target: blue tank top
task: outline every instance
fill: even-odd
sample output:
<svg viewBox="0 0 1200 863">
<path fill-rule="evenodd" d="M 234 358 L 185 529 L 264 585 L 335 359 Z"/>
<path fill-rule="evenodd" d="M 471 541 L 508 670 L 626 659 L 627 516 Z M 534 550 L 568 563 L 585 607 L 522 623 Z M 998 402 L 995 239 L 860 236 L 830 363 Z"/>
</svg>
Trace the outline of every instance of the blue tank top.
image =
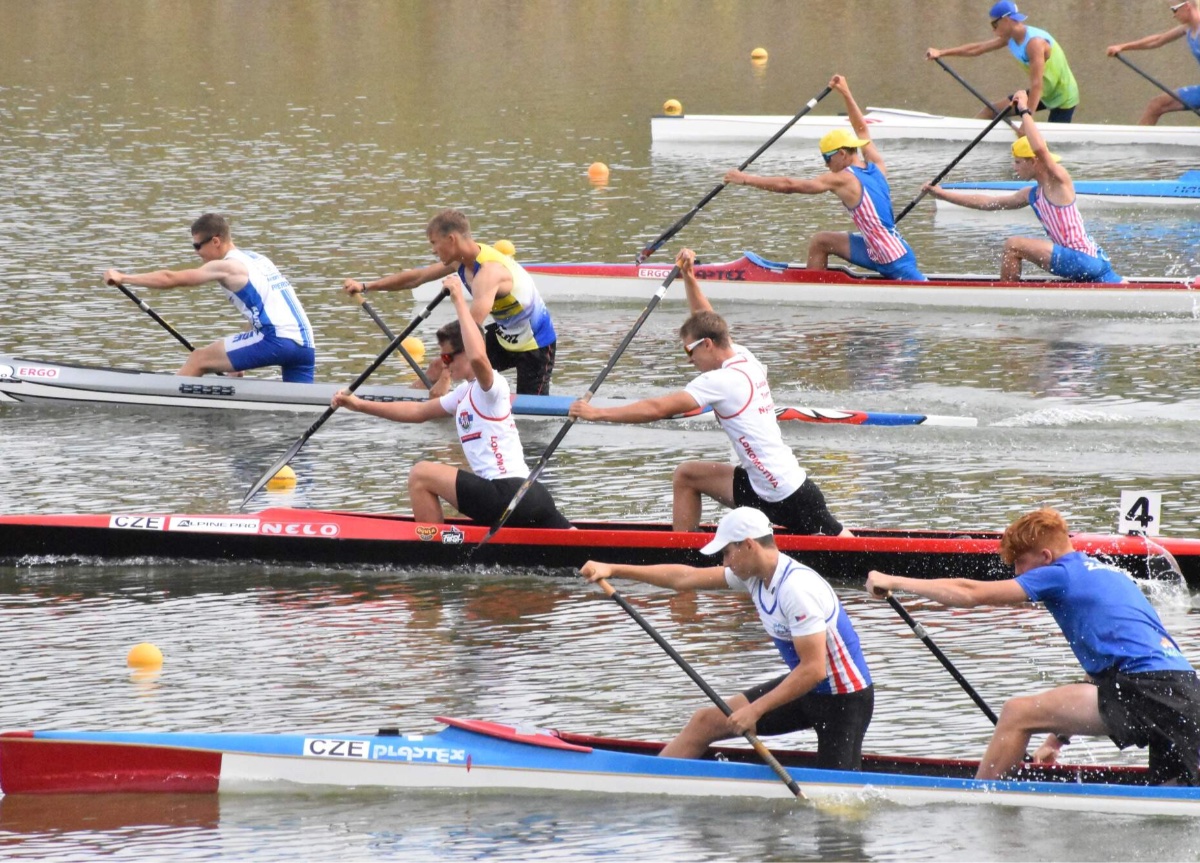
<svg viewBox="0 0 1200 863">
<path fill-rule="evenodd" d="M 1189 30 L 1186 34 L 1186 38 L 1187 44 L 1192 53 L 1193 57 L 1200 63 L 1200 29 L 1194 33 Z"/>
<path fill-rule="evenodd" d="M 1132 578 L 1124 572 L 1078 552 L 1072 552 L 1056 559 L 1053 563 L 1027 572 L 1016 579 L 1031 601 L 1042 602 L 1055 619 L 1084 670 L 1092 675 L 1111 670 L 1129 673 L 1160 671 L 1191 671 L 1192 667 L 1166 630 L 1156 612 Z"/>
<path fill-rule="evenodd" d="M 863 236 L 870 259 L 879 264 L 891 263 L 908 253 L 908 249 L 901 240 L 896 230 L 889 185 L 885 175 L 875 163 L 868 163 L 864 168 L 852 164 L 848 169 L 860 182 L 863 194 L 857 206 L 849 209 L 853 221 Z"/>
</svg>

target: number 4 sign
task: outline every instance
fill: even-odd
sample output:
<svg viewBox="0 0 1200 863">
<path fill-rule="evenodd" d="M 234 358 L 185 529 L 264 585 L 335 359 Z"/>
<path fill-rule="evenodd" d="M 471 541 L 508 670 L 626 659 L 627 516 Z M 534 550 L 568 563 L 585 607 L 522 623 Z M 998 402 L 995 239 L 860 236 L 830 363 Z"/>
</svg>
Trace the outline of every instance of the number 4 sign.
<svg viewBox="0 0 1200 863">
<path fill-rule="evenodd" d="M 1161 508 L 1162 492 L 1153 492 L 1122 490 L 1120 503 L 1118 533 L 1138 533 L 1154 536 L 1159 535 L 1161 526 Z"/>
</svg>

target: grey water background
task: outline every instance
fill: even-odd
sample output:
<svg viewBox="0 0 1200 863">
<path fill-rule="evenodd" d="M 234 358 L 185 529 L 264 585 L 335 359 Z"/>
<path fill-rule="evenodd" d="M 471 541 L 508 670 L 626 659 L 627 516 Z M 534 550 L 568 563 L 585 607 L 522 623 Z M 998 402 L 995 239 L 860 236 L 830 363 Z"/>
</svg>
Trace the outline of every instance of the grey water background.
<svg viewBox="0 0 1200 863">
<path fill-rule="evenodd" d="M 580 2 L 5 2 L 0 6 L 0 354 L 171 371 L 182 362 L 179 345 L 98 277 L 107 266 L 136 270 L 192 265 L 187 224 L 206 209 L 229 213 L 239 245 L 268 254 L 295 281 L 318 334 L 322 379 L 351 381 L 385 344 L 375 325 L 339 292 L 344 276 L 372 277 L 430 260 L 423 225 L 443 205 L 464 208 L 483 242 L 511 239 L 521 260 L 629 260 L 757 147 L 652 147 L 648 119 L 671 97 L 694 113 L 794 113 L 838 71 L 847 75 L 861 104 L 969 115 L 975 101 L 922 52 L 987 37 L 986 3 Z M 401 572 L 153 564 L 85 568 L 51 563 L 0 570 L 0 726 L 292 731 L 433 730 L 444 713 L 651 739 L 669 737 L 704 698 L 617 607 L 581 583 L 527 571 Z M 1112 530 L 1122 488 L 1162 491 L 1166 534 L 1200 536 L 1196 434 L 1200 408 L 1195 319 L 849 307 L 723 305 L 736 335 L 769 365 L 778 403 L 978 416 L 979 429 L 788 428 L 787 437 L 847 525 L 992 529 L 1043 502 L 1060 507 L 1079 529 Z M 838 812 L 748 802 L 313 792 L 208 798 L 0 800 L 0 854 L 16 859 L 478 859 L 1193 859 L 1200 839 L 1192 822 L 965 807 L 902 808 L 870 800 Z M 309 418 L 0 405 L 0 512 L 229 512 L 255 478 L 311 423 Z M 875 751 L 977 757 L 990 725 L 890 610 L 841 584 L 880 690 L 867 747 Z M 669 518 L 671 469 L 683 459 L 728 457 L 719 432 L 577 425 L 555 455 L 546 479 L 571 517 Z M 459 459 L 448 424 L 409 428 L 338 415 L 300 453 L 298 488 L 254 503 L 388 512 L 408 509 L 403 477 L 417 458 Z M 1074 678 L 1078 672 L 1051 620 L 1035 609 L 949 611 L 914 600 L 909 606 L 996 709 L 1009 696 Z M 1165 2 L 1023 2 L 1022 9 L 1064 43 L 1084 93 L 1080 122 L 1132 122 L 1154 91 L 1102 48 L 1171 26 Z M 769 676 L 779 667 L 745 599 L 732 595 L 681 597 L 629 585 L 635 603 L 723 693 Z M 812 231 L 851 224 L 834 201 L 727 189 L 659 257 L 685 243 L 713 261 L 747 250 L 800 261 Z M 1087 221 L 1125 275 L 1200 276 L 1193 210 L 1110 210 Z M 947 217 L 925 202 L 901 224 L 928 272 L 995 271 L 1004 236 L 1032 230 L 1024 219 Z M 575 303 L 552 308 L 560 334 L 556 392 L 583 392 L 641 310 L 639 303 Z M 653 315 L 601 392 L 642 396 L 681 386 L 691 375 L 674 335 L 683 307 L 673 298 Z M 1158 147 L 1062 149 L 1077 179 L 1173 178 L 1196 165 L 1196 151 Z M 207 342 L 239 327 L 216 288 L 149 295 L 149 302 L 194 342 Z M 959 146 L 922 143 L 887 147 L 897 208 L 959 152 Z M 1023 82 L 1012 60 L 994 55 L 951 64 L 975 85 L 1005 93 Z M 1200 656 L 1187 591 L 1160 586 L 1153 599 L 1190 656 Z M 1197 68 L 1180 44 L 1129 56 L 1161 80 L 1192 84 Z M 779 144 L 756 163 L 759 172 L 811 175 L 822 167 L 811 147 Z M 965 158 L 950 179 L 1006 179 L 1007 152 L 983 146 Z M 123 665 L 126 650 L 143 639 L 160 644 L 167 662 L 157 678 L 136 680 Z M 392 294 L 372 301 L 395 329 L 422 305 Z M 1093 740 L 1071 747 L 1079 760 L 1143 762 Z M 558 426 L 524 425 L 526 452 L 535 459 Z M 585 169 L 596 160 L 612 168 L 606 186 L 589 183 Z M 758 45 L 771 52 L 765 66 L 748 60 Z M 381 379 L 408 380 L 398 365 Z M 833 96 L 817 112 L 841 111 Z"/>
</svg>

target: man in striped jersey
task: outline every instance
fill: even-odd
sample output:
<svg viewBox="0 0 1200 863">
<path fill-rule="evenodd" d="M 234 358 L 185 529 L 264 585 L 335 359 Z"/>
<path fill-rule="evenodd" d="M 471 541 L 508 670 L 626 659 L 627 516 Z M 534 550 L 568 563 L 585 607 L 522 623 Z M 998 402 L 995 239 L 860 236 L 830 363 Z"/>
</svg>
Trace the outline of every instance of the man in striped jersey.
<svg viewBox="0 0 1200 863">
<path fill-rule="evenodd" d="M 1028 97 L 1025 91 L 1019 91 L 1012 97 L 1016 112 L 1022 119 L 1023 136 L 1012 144 L 1014 172 L 1019 180 L 1037 183 L 1007 195 L 994 196 L 950 190 L 927 184 L 924 188 L 933 196 L 957 205 L 980 210 L 1011 210 L 1031 206 L 1049 238 L 1011 237 L 1005 241 L 999 278 L 1004 281 L 1017 281 L 1021 278 L 1022 262 L 1026 260 L 1062 278 L 1078 282 L 1119 283 L 1125 281 L 1113 269 L 1107 256 L 1088 234 L 1076 205 L 1076 196 L 1071 176 L 1059 163 L 1061 158 L 1049 150 L 1028 106 Z"/>
<path fill-rule="evenodd" d="M 752 687 L 729 699 L 730 717 L 714 706 L 698 710 L 680 733 L 659 754 L 666 757 L 700 758 L 713 742 L 749 733 L 773 736 L 811 728 L 817 732 L 818 768 L 854 770 L 861 769 L 862 743 L 873 713 L 874 695 L 871 677 L 855 630 L 835 592 L 818 573 L 777 551 L 769 518 L 756 509 L 741 506 L 722 517 L 714 539 L 702 548 L 704 555 L 722 555 L 723 565 L 699 568 L 683 565 L 624 565 L 588 561 L 580 571 L 589 582 L 612 578 L 624 578 L 679 591 L 728 589 L 748 591 L 763 624 L 789 670 L 785 674 Z"/>
<path fill-rule="evenodd" d="M 198 376 L 210 373 L 240 373 L 245 370 L 280 365 L 284 382 L 313 383 L 315 367 L 315 349 L 311 326 L 290 282 L 267 257 L 235 248 L 228 222 L 221 214 L 209 213 L 201 216 L 191 225 L 192 247 L 204 263 L 199 267 L 180 271 L 164 270 L 132 275 L 111 268 L 104 273 L 105 282 L 157 289 L 197 286 L 216 281 L 224 290 L 229 300 L 249 322 L 251 328 L 193 351 L 177 374 L 185 376 Z"/>
<path fill-rule="evenodd" d="M 756 176 L 734 169 L 725 174 L 725 182 L 781 193 L 818 194 L 830 192 L 837 196 L 849 212 L 858 232 L 820 231 L 810 241 L 806 266 L 810 270 L 826 270 L 830 253 L 893 280 L 927 281 L 918 268 L 913 251 L 896 229 L 885 163 L 876 145 L 870 140 L 866 122 L 843 76 L 835 74 L 828 85 L 842 95 L 853 131 L 842 128 L 831 130 L 819 141 L 819 148 L 828 171 L 813 179 Z"/>
</svg>

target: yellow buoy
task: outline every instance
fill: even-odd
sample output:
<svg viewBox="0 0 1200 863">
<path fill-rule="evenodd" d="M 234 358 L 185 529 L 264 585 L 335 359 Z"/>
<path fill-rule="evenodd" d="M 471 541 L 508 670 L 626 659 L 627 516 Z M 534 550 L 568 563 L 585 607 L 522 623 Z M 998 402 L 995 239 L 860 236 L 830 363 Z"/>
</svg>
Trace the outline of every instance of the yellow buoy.
<svg viewBox="0 0 1200 863">
<path fill-rule="evenodd" d="M 295 487 L 297 482 L 297 478 L 293 469 L 289 465 L 285 465 L 267 482 L 267 489 L 276 491 L 283 490 L 287 490 Z"/>
<path fill-rule="evenodd" d="M 510 257 L 515 257 L 515 247 L 512 242 L 506 239 L 500 239 L 492 246 L 498 251 Z"/>
<path fill-rule="evenodd" d="M 610 171 L 607 165 L 601 162 L 594 162 L 589 167 L 587 173 L 590 180 L 596 183 L 600 183 L 604 182 L 608 179 Z"/>
<path fill-rule="evenodd" d="M 768 54 L 767 50 L 761 47 L 757 47 L 751 51 L 751 59 L 757 61 L 764 61 L 768 59 Z"/>
<path fill-rule="evenodd" d="M 127 655 L 127 665 L 132 668 L 145 669 L 162 667 L 163 656 L 159 648 L 152 643 L 144 642 L 138 644 L 131 648 Z"/>
<path fill-rule="evenodd" d="M 668 99 L 663 105 L 663 113 L 668 116 L 680 116 L 683 112 L 682 104 L 677 99 Z"/>
<path fill-rule="evenodd" d="M 401 347 L 411 355 L 415 362 L 419 362 L 424 359 L 426 353 L 426 349 L 422 341 L 418 337 L 410 336 L 401 341 Z M 295 481 L 293 477 L 293 486 Z"/>
</svg>

